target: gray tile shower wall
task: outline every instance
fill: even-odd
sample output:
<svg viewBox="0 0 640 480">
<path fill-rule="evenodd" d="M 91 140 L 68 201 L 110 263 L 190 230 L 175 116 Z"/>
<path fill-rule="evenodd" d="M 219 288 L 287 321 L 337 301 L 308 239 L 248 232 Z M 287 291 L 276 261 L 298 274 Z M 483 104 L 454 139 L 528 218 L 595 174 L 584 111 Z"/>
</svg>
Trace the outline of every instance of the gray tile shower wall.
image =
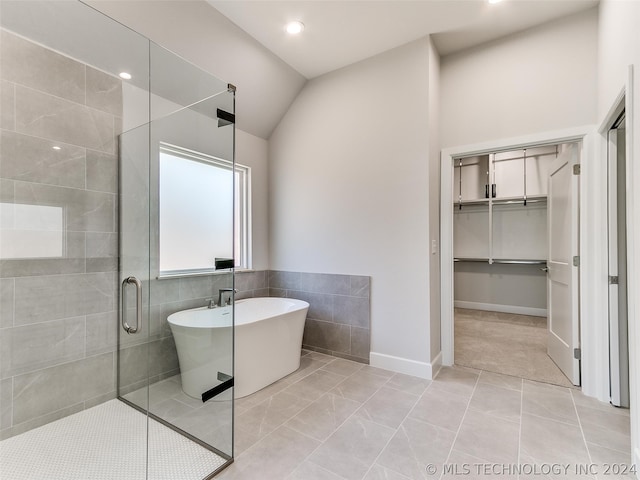
<svg viewBox="0 0 640 480">
<path fill-rule="evenodd" d="M 122 94 L 120 80 L 5 31 L 0 31 L 0 201 L 4 203 L 58 208 L 62 219 L 63 229 L 58 240 L 62 247 L 59 255 L 32 259 L 17 253 L 0 260 L 0 438 L 6 438 L 115 397 L 116 380 L 117 276 L 117 161 L 115 146 L 122 113 Z"/>
<path fill-rule="evenodd" d="M 370 277 L 364 276 L 277 271 L 268 271 L 269 295 L 300 299 L 307 301 L 310 305 L 304 332 L 303 343 L 304 348 L 368 364 L 370 351 Z"/>
</svg>

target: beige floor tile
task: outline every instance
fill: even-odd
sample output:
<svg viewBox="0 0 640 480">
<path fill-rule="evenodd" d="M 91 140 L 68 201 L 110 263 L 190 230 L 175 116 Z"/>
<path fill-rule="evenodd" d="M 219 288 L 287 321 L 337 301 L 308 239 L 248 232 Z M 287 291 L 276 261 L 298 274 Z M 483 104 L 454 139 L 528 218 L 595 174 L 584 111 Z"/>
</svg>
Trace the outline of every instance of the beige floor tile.
<svg viewBox="0 0 640 480">
<path fill-rule="evenodd" d="M 313 355 L 321 355 L 314 352 L 301 358 L 300 367 L 294 372 L 285 377 L 279 381 L 285 383 L 289 384 L 297 382 L 322 367 L 329 362 L 323 358 L 319 359 Z M 327 357 L 324 354 L 323 357 Z"/>
<path fill-rule="evenodd" d="M 243 452 L 272 432 L 277 428 L 302 410 L 311 403 L 311 401 L 291 394 L 286 392 L 279 392 L 241 414 L 236 417 L 235 426 L 235 442 L 236 454 Z"/>
<path fill-rule="evenodd" d="M 286 427 L 282 426 L 246 451 L 237 457 L 236 461 L 218 477 L 225 480 L 250 480 L 267 479 L 271 480 L 284 479 L 296 469 L 318 446 L 319 442 Z"/>
<path fill-rule="evenodd" d="M 446 471 L 444 468 L 442 479 L 450 479 L 462 477 L 469 480 L 484 480 L 489 479 L 512 480 L 516 480 L 518 476 L 516 470 L 515 474 L 509 467 L 514 464 L 506 463 L 494 463 L 459 451 L 454 449 L 451 453 L 447 461 Z"/>
<path fill-rule="evenodd" d="M 347 377 L 360 370 L 363 368 L 364 364 L 342 359 L 337 359 L 322 367 L 322 370 L 345 376 Z"/>
<path fill-rule="evenodd" d="M 322 362 L 327 363 L 333 362 L 336 358 L 336 357 L 329 355 L 313 351 L 311 351 L 308 355 L 308 357 L 314 360 L 317 360 Z"/>
<path fill-rule="evenodd" d="M 397 428 L 402 422 L 418 401 L 419 396 L 411 394 L 385 386 L 379 390 L 365 403 L 361 406 L 354 415 L 392 428 Z"/>
<path fill-rule="evenodd" d="M 396 472 L 392 470 L 376 464 L 372 466 L 372 467 L 364 478 L 363 480 L 410 480 L 409 478 Z"/>
<path fill-rule="evenodd" d="M 348 480 L 361 480 L 367 472 L 396 430 L 369 421 L 361 418 L 351 417 L 326 441 L 310 456 L 310 461 L 343 477 Z"/>
<path fill-rule="evenodd" d="M 610 403 L 606 402 L 602 402 L 592 397 L 589 397 L 583 394 L 580 390 L 572 389 L 571 393 L 574 399 L 576 406 L 582 406 L 595 409 L 599 409 L 614 413 L 620 415 L 628 417 L 630 416 L 630 408 L 625 408 L 613 407 Z"/>
<path fill-rule="evenodd" d="M 305 461 L 288 476 L 287 475 L 286 480 L 343 480 L 343 478 L 309 461 Z"/>
<path fill-rule="evenodd" d="M 590 443 L 625 452 L 630 450 L 630 435 L 617 430 L 606 424 L 582 423 L 582 427 L 586 441 Z"/>
<path fill-rule="evenodd" d="M 369 366 L 371 365 L 364 365 L 360 373 L 374 374 L 388 379 L 394 376 L 396 372 L 391 371 L 380 368 Z"/>
<path fill-rule="evenodd" d="M 343 381 L 346 377 L 322 370 L 317 370 L 295 383 L 288 386 L 285 392 L 313 401 L 316 400 Z"/>
<path fill-rule="evenodd" d="M 290 383 L 280 380 L 252 394 L 235 400 L 236 406 L 247 409 L 257 405 L 275 394 L 276 394 L 288 387 Z"/>
<path fill-rule="evenodd" d="M 349 377 L 336 386 L 331 392 L 342 397 L 362 403 L 366 401 L 384 385 L 388 382 L 388 378 L 371 373 L 367 370 L 361 369 L 356 374 Z"/>
<path fill-rule="evenodd" d="M 382 466 L 390 469 L 412 479 L 439 478 L 439 474 L 429 475 L 426 465 L 433 464 L 438 468 L 438 472 L 442 472 L 441 467 L 445 462 L 455 438 L 455 432 L 411 419 L 407 419 L 403 423 L 376 462 Z"/>
<path fill-rule="evenodd" d="M 631 448 L 629 445 L 629 450 L 625 452 L 620 451 L 587 442 L 587 446 L 593 462 L 601 466 L 605 464 L 617 464 L 630 466 L 632 461 L 631 452 Z"/>
<path fill-rule="evenodd" d="M 455 363 L 488 371 L 566 386 L 571 386 L 570 382 L 546 353 L 547 331 L 543 327 L 546 323 L 544 319 L 517 315 L 468 310 L 461 311 L 457 310 L 455 318 Z"/>
<path fill-rule="evenodd" d="M 525 381 L 523 387 L 522 411 L 526 413 L 559 421 L 574 425 L 578 425 L 578 419 L 575 406 L 569 389 L 559 387 L 535 382 Z"/>
<path fill-rule="evenodd" d="M 487 384 L 477 384 L 468 408 L 504 419 L 519 422 L 520 420 L 522 397 L 522 393 L 517 391 L 512 390 Z"/>
<path fill-rule="evenodd" d="M 422 396 L 409 415 L 410 418 L 418 420 L 440 427 L 456 432 L 460 425 L 469 403 L 468 397 L 459 396 L 430 386 Z"/>
<path fill-rule="evenodd" d="M 625 415 L 618 414 L 619 409 L 610 405 L 605 409 L 586 407 L 582 405 L 576 405 L 578 416 L 583 427 L 588 424 L 591 424 L 597 426 L 606 426 L 606 428 L 615 432 L 626 436 L 630 436 L 630 419 Z"/>
<path fill-rule="evenodd" d="M 274 430 L 308 406 L 311 402 L 310 400 L 293 395 L 285 391 L 275 394 L 237 417 L 236 427 L 257 432 L 264 435 L 269 433 Z"/>
<path fill-rule="evenodd" d="M 323 442 L 350 416 L 362 405 L 358 402 L 346 399 L 331 393 L 327 393 L 307 407 L 287 422 L 285 426 Z"/>
<path fill-rule="evenodd" d="M 454 448 L 459 451 L 476 457 L 485 459 L 490 462 L 516 462 L 518 457 L 519 423 L 506 420 L 470 409 L 463 420 Z"/>
<path fill-rule="evenodd" d="M 493 470 L 479 472 L 474 464 L 530 463 L 588 464 L 590 456 L 597 469 L 606 464 L 626 464 L 630 463 L 629 410 L 616 408 L 583 395 L 579 390 L 463 367 L 444 367 L 433 382 L 311 352 L 302 357 L 298 371 L 258 392 L 235 402 L 235 464 L 216 478 L 262 480 L 439 480 L 445 465 L 450 469 L 442 478 L 463 477 L 467 480 L 485 480 L 497 476 Z M 174 419 L 176 425 L 222 451 L 231 451 L 231 402 L 201 402 L 184 396 L 177 377 L 151 385 L 152 410 Z M 588 475 L 573 474 L 564 477 L 522 476 L 518 480 L 568 480 L 572 478 L 596 479 Z M 600 480 L 633 480 L 629 475 L 601 475 Z M 427 463 L 437 464 L 439 474 L 432 476 L 426 472 Z M 501 480 L 517 480 L 511 475 L 501 475 Z M 495 320 L 488 314 L 482 321 L 490 323 Z M 452 465 L 458 465 L 458 475 L 453 474 Z M 516 320 L 500 319 L 503 325 Z M 464 474 L 465 463 L 470 471 Z"/>
<path fill-rule="evenodd" d="M 587 446 L 593 463 L 600 478 L 605 478 L 608 480 L 635 480 L 637 469 L 632 464 L 630 447 L 628 452 L 622 452 L 597 445 L 588 443 Z"/>
<path fill-rule="evenodd" d="M 470 397 L 474 389 L 479 377 L 479 373 L 465 368 L 455 367 L 443 367 L 434 380 L 431 388 L 435 387 L 454 394 Z"/>
<path fill-rule="evenodd" d="M 479 378 L 478 383 L 492 385 L 500 387 L 518 391 L 522 391 L 522 387 L 523 379 L 519 377 L 507 375 L 485 371 L 482 371 Z"/>
<path fill-rule="evenodd" d="M 531 463 L 589 463 L 589 457 L 581 430 L 578 425 L 572 425 L 550 419 L 523 413 L 521 427 L 520 461 Z"/>
<path fill-rule="evenodd" d="M 414 395 L 420 395 L 424 392 L 431 382 L 431 381 L 408 375 L 397 373 L 391 377 L 385 386 Z"/>
</svg>

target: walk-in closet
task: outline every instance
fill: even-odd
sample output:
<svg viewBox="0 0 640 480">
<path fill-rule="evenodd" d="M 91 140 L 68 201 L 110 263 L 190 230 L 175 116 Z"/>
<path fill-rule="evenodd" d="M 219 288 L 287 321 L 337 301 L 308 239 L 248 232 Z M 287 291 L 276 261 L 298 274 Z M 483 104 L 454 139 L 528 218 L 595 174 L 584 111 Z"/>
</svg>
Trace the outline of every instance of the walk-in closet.
<svg viewBox="0 0 640 480">
<path fill-rule="evenodd" d="M 562 221 L 550 219 L 548 195 L 555 162 L 564 151 L 577 145 L 546 145 L 454 159 L 454 213 L 453 217 L 455 364 L 567 386 L 573 385 L 548 354 L 548 268 L 550 237 L 550 224 Z"/>
</svg>

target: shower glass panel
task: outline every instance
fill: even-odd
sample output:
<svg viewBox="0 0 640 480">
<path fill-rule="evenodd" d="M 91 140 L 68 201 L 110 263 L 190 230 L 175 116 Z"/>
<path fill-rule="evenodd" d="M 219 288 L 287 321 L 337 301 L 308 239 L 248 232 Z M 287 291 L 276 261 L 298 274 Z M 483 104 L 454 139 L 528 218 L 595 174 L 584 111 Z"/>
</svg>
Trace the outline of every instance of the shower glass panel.
<svg viewBox="0 0 640 480">
<path fill-rule="evenodd" d="M 234 254 L 233 212 L 234 198 L 234 125 L 235 89 L 158 46 L 151 43 L 151 102 L 150 145 L 151 211 L 150 264 L 152 275 L 150 289 L 152 317 L 160 321 L 155 334 L 159 335 L 158 356 L 164 363 L 152 366 L 149 396 L 149 411 L 156 419 L 168 423 L 226 459 L 232 457 L 233 383 L 233 269 L 223 264 L 216 269 L 216 259 L 232 259 Z M 170 327 L 168 316 L 189 309 L 200 309 L 200 313 L 216 316 L 226 322 L 224 327 L 212 317 L 205 320 L 205 325 L 187 320 L 188 325 Z M 162 265 L 171 265 L 171 272 L 164 271 Z M 173 248 L 166 248 L 160 242 L 171 243 Z M 169 158 L 173 160 L 169 168 L 164 164 Z M 192 254 L 185 258 L 184 250 Z M 206 308 L 215 303 L 216 308 Z M 196 386 L 190 384 L 195 378 Z"/>
<path fill-rule="evenodd" d="M 220 262 L 215 271 L 215 258 L 233 258 L 233 201 L 234 89 L 83 3 L 74 1 L 4 1 L 0 2 L 0 344 L 0 476 L 17 480 L 47 478 L 205 479 L 232 461 L 233 399 L 233 269 Z M 215 226 L 227 239 L 212 253 L 210 268 L 171 277 L 159 273 L 160 149 L 167 145 L 195 161 L 223 169 L 229 180 L 215 215 L 200 215 L 197 201 L 188 207 L 189 218 Z M 194 342 L 205 345 L 213 336 L 217 349 L 204 349 L 203 391 L 198 395 L 184 393 L 175 341 L 167 319 L 172 313 L 217 302 L 221 292 L 225 305 L 217 310 L 228 317 L 227 327 L 211 331 L 198 330 Z M 175 175 L 175 183 L 188 182 L 187 176 Z M 35 462 L 32 451 L 42 452 Z"/>
</svg>

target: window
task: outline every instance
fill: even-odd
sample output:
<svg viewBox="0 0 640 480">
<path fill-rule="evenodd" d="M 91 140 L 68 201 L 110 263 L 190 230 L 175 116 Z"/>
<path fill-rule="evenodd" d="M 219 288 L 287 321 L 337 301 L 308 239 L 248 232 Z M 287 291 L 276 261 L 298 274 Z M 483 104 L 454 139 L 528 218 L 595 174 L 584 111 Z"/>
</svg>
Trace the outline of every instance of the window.
<svg viewBox="0 0 640 480">
<path fill-rule="evenodd" d="M 65 245 L 64 232 L 64 213 L 62 207 L 25 204 L 5 203 L 0 203 L 0 259 L 52 258 L 60 258 L 64 256 Z"/>
<path fill-rule="evenodd" d="M 235 258 L 235 268 L 249 268 L 248 222 L 250 169 L 232 162 L 167 144 L 161 144 L 160 151 L 159 230 L 159 264 L 160 276 L 213 271 L 215 258 Z"/>
</svg>

